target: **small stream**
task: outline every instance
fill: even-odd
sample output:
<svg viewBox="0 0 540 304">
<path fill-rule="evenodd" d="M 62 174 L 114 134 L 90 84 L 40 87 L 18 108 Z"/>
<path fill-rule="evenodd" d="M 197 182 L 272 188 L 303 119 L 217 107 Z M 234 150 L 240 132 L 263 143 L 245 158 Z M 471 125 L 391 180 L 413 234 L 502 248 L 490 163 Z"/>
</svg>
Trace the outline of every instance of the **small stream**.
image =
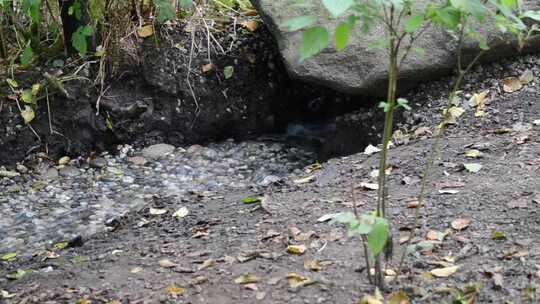
<svg viewBox="0 0 540 304">
<path fill-rule="evenodd" d="M 278 136 L 266 136 L 254 141 L 236 142 L 230 140 L 205 146 L 195 145 L 184 148 L 176 148 L 169 154 L 158 159 L 146 156 L 144 151 L 127 146 L 120 146 L 116 155 L 105 153 L 91 160 L 75 159 L 64 165 L 59 165 L 43 160 L 32 168 L 18 167 L 19 176 L 0 177 L 0 253 L 16 251 L 20 254 L 29 254 L 35 250 L 49 248 L 58 242 L 71 240 L 78 236 L 86 237 L 104 230 L 128 212 L 142 208 L 155 196 L 174 197 L 180 202 L 186 193 L 197 193 L 246 190 L 250 188 L 263 188 L 278 182 L 292 172 L 315 162 L 317 157 L 310 147 L 300 148 L 291 144 L 290 137 Z M 306 138 L 307 134 L 295 134 L 295 138 Z"/>
</svg>

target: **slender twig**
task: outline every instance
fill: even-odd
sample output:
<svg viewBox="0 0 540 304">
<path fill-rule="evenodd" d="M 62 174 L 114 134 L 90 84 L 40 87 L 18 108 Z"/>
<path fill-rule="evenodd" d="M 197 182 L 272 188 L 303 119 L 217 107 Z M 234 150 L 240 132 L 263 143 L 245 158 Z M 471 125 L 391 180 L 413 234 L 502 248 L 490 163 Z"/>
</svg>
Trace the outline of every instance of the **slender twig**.
<svg viewBox="0 0 540 304">
<path fill-rule="evenodd" d="M 364 255 L 365 262 L 367 271 L 367 277 L 370 284 L 374 284 L 373 278 L 371 274 L 371 268 L 369 258 L 369 252 L 367 242 L 367 236 L 363 234 L 361 236 Z M 357 208 L 357 201 L 354 182 L 351 185 L 352 201 L 353 199 L 352 206 L 353 212 L 357 220 L 360 221 L 360 217 Z"/>
<path fill-rule="evenodd" d="M 464 41 L 464 32 L 465 22 L 463 27 L 460 31 L 458 46 L 457 62 L 458 66 L 458 74 L 455 80 L 449 95 L 448 102 L 444 110 L 445 115 L 444 116 L 431 148 L 421 182 L 421 186 L 417 201 L 419 202 L 415 209 L 414 223 L 410 231 L 408 239 L 406 243 L 406 249 L 410 246 L 420 220 L 420 212 L 422 207 L 429 178 L 436 157 L 437 157 L 442 139 L 447 126 L 445 122 L 448 118 L 450 114 L 449 110 L 453 105 L 453 101 L 460 87 L 465 76 L 485 53 L 482 49 L 467 66 L 464 70 L 462 66 L 463 58 L 462 50 Z M 397 272 L 397 276 L 402 272 L 407 252 L 405 248 L 401 256 Z"/>
</svg>

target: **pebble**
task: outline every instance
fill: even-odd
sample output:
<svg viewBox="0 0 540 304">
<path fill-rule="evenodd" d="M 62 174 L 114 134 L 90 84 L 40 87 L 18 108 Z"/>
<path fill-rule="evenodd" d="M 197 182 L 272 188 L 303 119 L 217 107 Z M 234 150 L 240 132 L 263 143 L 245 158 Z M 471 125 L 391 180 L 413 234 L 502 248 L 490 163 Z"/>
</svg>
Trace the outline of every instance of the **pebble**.
<svg viewBox="0 0 540 304">
<path fill-rule="evenodd" d="M 172 153 L 175 149 L 175 147 L 171 145 L 167 144 L 157 144 L 145 148 L 142 150 L 142 154 L 145 158 L 154 159 L 159 159 L 164 157 L 167 155 Z"/>
</svg>

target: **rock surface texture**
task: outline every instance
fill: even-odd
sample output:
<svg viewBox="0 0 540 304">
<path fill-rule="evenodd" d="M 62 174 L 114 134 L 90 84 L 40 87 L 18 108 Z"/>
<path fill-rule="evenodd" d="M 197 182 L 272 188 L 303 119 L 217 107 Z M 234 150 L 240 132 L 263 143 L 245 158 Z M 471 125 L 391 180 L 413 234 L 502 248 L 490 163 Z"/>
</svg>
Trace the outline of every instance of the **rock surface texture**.
<svg viewBox="0 0 540 304">
<path fill-rule="evenodd" d="M 318 0 L 309 8 L 304 8 L 300 11 L 294 8 L 294 1 L 288 0 L 251 0 L 254 4 L 277 41 L 279 45 L 281 54 L 291 77 L 301 80 L 324 85 L 346 93 L 357 94 L 365 94 L 382 96 L 386 93 L 385 86 L 387 75 L 386 69 L 388 60 L 387 54 L 379 48 L 369 48 L 371 44 L 384 34 L 382 27 L 374 27 L 368 35 L 358 30 L 352 33 L 348 45 L 344 50 L 337 52 L 332 45 L 327 47 L 319 54 L 299 64 L 299 50 L 302 39 L 301 32 L 290 33 L 279 27 L 281 23 L 289 19 L 302 15 L 311 15 L 318 16 L 318 23 L 327 25 L 332 36 L 338 20 L 334 20 Z M 441 76 L 448 73 L 455 65 L 455 56 L 456 44 L 454 39 L 445 31 L 433 27 L 428 29 L 418 41 L 417 46 L 426 50 L 425 54 L 419 54 L 412 52 L 408 60 L 402 65 L 400 84 L 404 89 L 421 81 L 429 80 L 436 76 Z M 493 59 L 515 55 L 517 51 L 514 45 L 498 42 L 501 34 L 494 29 L 487 32 L 488 41 L 491 49 L 483 59 Z M 525 0 L 523 3 L 526 9 L 540 9 L 540 3 L 536 0 Z M 479 51 L 476 43 L 468 43 L 465 48 L 466 55 L 474 55 Z M 540 51 L 540 45 L 536 44 L 529 47 L 530 51 Z M 419 8 L 432 1 L 421 0 Z"/>
</svg>

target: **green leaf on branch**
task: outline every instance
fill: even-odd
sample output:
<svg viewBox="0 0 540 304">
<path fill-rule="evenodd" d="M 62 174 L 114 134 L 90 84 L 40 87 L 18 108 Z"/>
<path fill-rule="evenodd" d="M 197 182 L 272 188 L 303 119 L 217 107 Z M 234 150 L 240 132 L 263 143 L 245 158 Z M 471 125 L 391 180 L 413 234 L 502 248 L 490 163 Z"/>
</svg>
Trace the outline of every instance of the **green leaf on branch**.
<svg viewBox="0 0 540 304">
<path fill-rule="evenodd" d="M 354 5 L 354 0 L 322 0 L 323 4 L 326 8 L 334 17 L 338 17 Z"/>
<path fill-rule="evenodd" d="M 34 95 L 32 94 L 32 90 L 28 89 L 26 89 L 21 92 L 21 99 L 22 99 L 24 103 L 29 104 L 33 104 L 34 102 Z"/>
<path fill-rule="evenodd" d="M 385 246 L 388 240 L 389 234 L 389 227 L 388 223 L 385 219 L 381 218 L 377 218 L 375 224 L 373 224 L 371 232 L 368 235 L 368 246 L 375 257 L 380 253 L 381 253 Z"/>
<path fill-rule="evenodd" d="M 21 64 L 24 66 L 28 66 L 31 62 L 33 58 L 33 50 L 30 44 L 30 41 L 29 41 L 23 52 L 20 57 Z"/>
<path fill-rule="evenodd" d="M 317 17 L 309 15 L 305 15 L 307 16 L 301 16 L 289 19 L 281 24 L 281 27 L 286 28 L 290 31 L 295 31 L 312 26 L 315 22 Z"/>
<path fill-rule="evenodd" d="M 415 15 L 411 17 L 410 17 L 406 23 L 405 26 L 405 31 L 409 33 L 412 33 L 418 30 L 422 24 L 424 20 L 424 16 L 422 15 Z"/>
<path fill-rule="evenodd" d="M 481 1 L 477 0 L 450 0 L 451 5 L 463 13 L 469 14 L 475 17 L 477 20 L 482 21 L 485 19 L 485 14 L 487 11 L 486 7 L 484 5 Z"/>
<path fill-rule="evenodd" d="M 409 105 L 407 100 L 403 98 L 398 98 L 397 101 L 398 106 L 410 111 L 412 109 Z"/>
<path fill-rule="evenodd" d="M 302 45 L 300 51 L 300 63 L 307 59 L 317 54 L 328 45 L 329 37 L 327 29 L 318 25 L 317 27 L 313 27 L 303 32 L 303 36 Z"/>
<path fill-rule="evenodd" d="M 337 26 L 335 33 L 335 40 L 336 48 L 338 51 L 343 50 L 346 46 L 348 42 L 350 33 L 349 32 L 349 27 L 347 23 L 343 22 Z"/>
<path fill-rule="evenodd" d="M 87 43 L 87 37 L 88 37 L 93 35 L 93 31 L 92 27 L 88 25 L 84 25 L 79 27 L 72 36 L 72 44 L 73 46 L 79 53 L 82 56 L 86 55 L 88 46 Z"/>
<path fill-rule="evenodd" d="M 234 67 L 232 66 L 226 66 L 223 71 L 225 79 L 228 79 L 232 77 L 234 73 Z"/>
<path fill-rule="evenodd" d="M 529 18 L 536 21 L 540 21 L 540 11 L 527 11 L 520 15 L 520 16 L 521 19 L 525 18 Z"/>
<path fill-rule="evenodd" d="M 386 114 L 388 112 L 390 108 L 390 104 L 387 102 L 380 102 L 378 106 L 380 109 L 381 107 Z"/>
<path fill-rule="evenodd" d="M 28 13 L 31 19 L 33 24 L 38 24 L 40 19 L 41 0 L 25 0 L 23 1 L 22 2 L 22 7 L 21 7 L 23 11 Z M 5 2 L 9 2 L 11 1 L 7 1 Z"/>
</svg>

